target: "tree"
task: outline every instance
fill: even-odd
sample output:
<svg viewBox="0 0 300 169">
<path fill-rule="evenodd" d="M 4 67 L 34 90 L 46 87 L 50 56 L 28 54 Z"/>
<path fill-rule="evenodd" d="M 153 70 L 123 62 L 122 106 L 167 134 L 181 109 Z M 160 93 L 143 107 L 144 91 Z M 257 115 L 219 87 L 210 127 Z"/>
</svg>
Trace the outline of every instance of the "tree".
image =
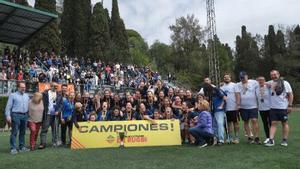
<svg viewBox="0 0 300 169">
<path fill-rule="evenodd" d="M 63 44 L 66 49 L 69 56 L 73 57 L 77 56 L 84 57 L 86 56 L 89 48 L 90 25 L 91 9 L 91 1 L 89 0 L 64 0 L 64 10 L 62 15 L 61 26 L 62 36 L 63 40 Z"/>
<path fill-rule="evenodd" d="M 251 36 L 251 34 L 246 31 L 246 26 L 242 26 L 241 36 L 237 36 L 236 39 L 236 46 L 235 65 L 235 73 L 237 78 L 238 76 L 240 71 L 246 71 L 252 78 L 255 77 L 261 73 L 257 70 L 259 70 L 259 66 L 258 66 L 261 61 L 261 59 L 259 55 L 259 51 L 257 43 L 255 40 L 255 38 Z"/>
<path fill-rule="evenodd" d="M 289 40 L 288 47 L 288 52 L 287 56 L 281 64 L 283 65 L 284 69 L 282 72 L 282 74 L 291 84 L 293 88 L 295 95 L 296 102 L 300 103 L 299 102 L 300 98 L 300 27 L 298 24 L 294 29 L 289 31 L 288 33 L 290 38 Z"/>
<path fill-rule="evenodd" d="M 160 72 L 166 74 L 170 72 L 175 72 L 175 70 L 172 61 L 172 49 L 169 45 L 162 43 L 158 41 L 155 41 L 151 46 L 149 50 L 150 59 L 152 60 L 152 64 L 153 62 L 157 67 L 159 71 Z"/>
<path fill-rule="evenodd" d="M 96 3 L 94 7 L 93 12 L 91 19 L 91 24 L 90 31 L 91 29 L 90 44 L 90 55 L 95 58 L 104 60 L 105 62 L 109 61 L 110 55 L 110 50 L 111 42 L 110 35 L 109 22 L 107 16 L 106 10 L 103 8 L 103 4 L 99 2 L 100 3 Z"/>
<path fill-rule="evenodd" d="M 171 43 L 172 51 L 172 58 L 170 62 L 173 64 L 175 71 L 177 79 L 184 84 L 190 84 L 189 88 L 193 88 L 194 89 L 198 87 L 202 80 L 205 75 L 206 66 L 207 64 L 206 53 L 206 49 L 202 48 L 202 44 L 201 44 L 204 40 L 204 32 L 202 28 L 199 23 L 199 20 L 194 17 L 194 15 L 187 15 L 187 17 L 181 17 L 177 19 L 175 24 L 169 27 L 172 32 L 171 36 L 172 44 Z"/>
<path fill-rule="evenodd" d="M 171 37 L 172 43 L 171 45 L 174 51 L 174 57 L 173 61 L 174 63 L 175 69 L 180 70 L 185 70 L 188 68 L 192 70 L 194 71 L 192 72 L 199 72 L 200 69 L 201 71 L 201 59 L 203 59 L 202 54 L 201 56 L 200 44 L 203 40 L 204 36 L 204 33 L 199 23 L 199 20 L 194 17 L 194 15 L 187 15 L 187 17 L 181 17 L 177 19 L 175 25 L 172 25 L 169 27 L 172 32 Z M 194 64 L 197 63 L 199 64 Z"/>
<path fill-rule="evenodd" d="M 128 30 L 126 30 L 128 36 L 128 40 L 130 49 L 129 50 L 131 58 L 133 64 L 142 66 L 144 65 L 148 65 L 150 61 L 148 52 L 149 48 L 147 43 L 146 43 L 142 37 L 137 31 L 130 29 Z"/>
<path fill-rule="evenodd" d="M 112 49 L 112 60 L 114 61 L 118 61 L 126 63 L 130 62 L 129 46 L 128 42 L 128 38 L 123 20 L 120 17 L 118 5 L 118 1 L 117 0 L 113 0 L 112 2 L 112 6 L 111 25 L 111 29 Z"/>
<path fill-rule="evenodd" d="M 27 46 L 31 52 L 32 53 L 34 53 L 38 51 L 38 50 L 51 51 L 58 53 L 60 51 L 61 47 L 61 41 L 60 39 L 58 27 L 57 20 L 53 20 L 55 21 L 50 22 L 47 26 L 43 28 L 35 35 L 34 35 L 28 43 Z M 56 1 L 54 0 L 36 0 L 35 3 L 35 8 L 44 11 L 52 13 L 56 13 Z"/>
</svg>

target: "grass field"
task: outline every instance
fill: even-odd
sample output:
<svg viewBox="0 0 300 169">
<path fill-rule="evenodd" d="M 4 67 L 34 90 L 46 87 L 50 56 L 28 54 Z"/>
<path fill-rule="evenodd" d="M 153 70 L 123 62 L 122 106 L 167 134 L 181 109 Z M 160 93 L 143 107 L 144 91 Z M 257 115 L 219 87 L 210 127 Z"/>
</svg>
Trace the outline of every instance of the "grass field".
<svg viewBox="0 0 300 169">
<path fill-rule="evenodd" d="M 282 147 L 278 144 L 274 147 L 265 147 L 261 145 L 247 145 L 243 137 L 239 145 L 226 145 L 219 147 L 218 146 L 201 149 L 191 146 L 159 147 L 137 148 L 113 149 L 93 149 L 73 151 L 66 148 L 61 148 L 55 149 L 51 148 L 20 154 L 13 156 L 9 154 L 8 133 L 4 133 L 0 134 L 0 169 L 42 169 L 46 168 L 53 169 L 87 169 L 91 168 L 108 169 L 160 169 L 185 169 L 249 169 L 300 169 L 300 112 L 294 112 L 289 118 L 291 133 L 290 131 L 289 147 Z M 281 128 L 277 133 L 276 143 L 280 143 Z"/>
</svg>

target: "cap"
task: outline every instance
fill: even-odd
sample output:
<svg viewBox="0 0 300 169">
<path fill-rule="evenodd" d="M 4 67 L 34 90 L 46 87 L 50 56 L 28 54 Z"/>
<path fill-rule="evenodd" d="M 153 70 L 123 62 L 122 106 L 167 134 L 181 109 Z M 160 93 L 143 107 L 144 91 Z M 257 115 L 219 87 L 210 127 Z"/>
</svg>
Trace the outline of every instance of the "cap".
<svg viewBox="0 0 300 169">
<path fill-rule="evenodd" d="M 245 71 L 241 71 L 239 74 L 239 78 L 242 79 L 246 78 L 244 77 L 248 75 L 247 74 Z"/>
</svg>

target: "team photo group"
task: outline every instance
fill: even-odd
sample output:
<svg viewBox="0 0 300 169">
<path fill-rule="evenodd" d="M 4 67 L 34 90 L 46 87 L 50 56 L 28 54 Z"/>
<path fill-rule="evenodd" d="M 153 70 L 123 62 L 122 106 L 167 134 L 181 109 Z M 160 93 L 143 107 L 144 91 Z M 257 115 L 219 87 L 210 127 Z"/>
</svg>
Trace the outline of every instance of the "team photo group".
<svg viewBox="0 0 300 169">
<path fill-rule="evenodd" d="M 68 91 L 68 84 L 61 84 L 60 90 L 58 90 L 59 83 L 53 81 L 49 83 L 51 87 L 43 92 L 37 92 L 30 96 L 26 92 L 26 83 L 18 82 L 18 90 L 10 95 L 5 110 L 6 121 L 11 126 L 10 145 L 10 153 L 14 155 L 23 152 L 33 151 L 50 147 L 69 147 L 72 141 L 72 130 L 81 130 L 80 123 L 88 121 L 92 122 L 146 120 L 154 124 L 159 120 L 169 119 L 179 121 L 182 144 L 190 144 L 202 148 L 208 146 L 221 146 L 225 144 L 245 144 L 239 138 L 246 136 L 249 144 L 275 146 L 275 134 L 278 125 L 282 124 L 282 139 L 278 141 L 281 146 L 288 146 L 288 136 L 289 132 L 288 117 L 292 110 L 293 102 L 293 93 L 290 84 L 281 77 L 279 71 L 275 70 L 270 71 L 270 77 L 259 76 L 254 79 L 250 79 L 246 72 L 240 72 L 238 82 L 233 82 L 231 75 L 225 73 L 221 85 L 212 84 L 209 77 L 205 78 L 202 86 L 199 92 L 194 93 L 190 90 L 170 86 L 159 78 L 154 78 L 154 73 L 149 68 L 145 68 L 142 80 L 138 81 L 133 91 L 122 94 L 106 89 L 93 94 L 85 90 L 78 92 Z M 108 71 L 118 79 L 121 65 L 117 64 Z M 51 127 L 52 144 L 47 143 L 48 131 Z M 25 139 L 27 128 L 30 130 L 29 145 Z M 243 124 L 243 129 L 240 129 L 240 124 Z"/>
</svg>

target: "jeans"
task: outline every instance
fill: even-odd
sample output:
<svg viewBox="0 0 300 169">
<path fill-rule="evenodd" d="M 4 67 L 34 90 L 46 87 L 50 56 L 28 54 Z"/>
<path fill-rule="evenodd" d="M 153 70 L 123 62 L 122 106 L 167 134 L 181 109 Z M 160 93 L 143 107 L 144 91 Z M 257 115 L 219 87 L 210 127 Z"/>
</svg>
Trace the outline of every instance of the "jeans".
<svg viewBox="0 0 300 169">
<path fill-rule="evenodd" d="M 216 128 L 215 130 L 217 131 L 215 131 L 218 138 L 218 141 L 224 143 L 224 139 L 225 129 L 224 127 L 225 123 L 225 112 L 223 111 L 219 111 L 214 113 L 214 117 L 216 122 Z"/>
<path fill-rule="evenodd" d="M 33 150 L 35 148 L 36 144 L 36 142 L 40 128 L 42 123 L 41 122 L 35 123 L 37 122 L 28 122 L 28 124 L 30 131 L 30 146 Z"/>
<path fill-rule="evenodd" d="M 204 143 L 212 144 L 213 140 L 213 134 L 207 132 L 202 129 L 203 128 L 198 127 L 194 127 L 189 129 L 189 133 L 195 138 L 196 141 L 194 142 L 199 145 L 206 144 Z"/>
<path fill-rule="evenodd" d="M 21 150 L 24 146 L 25 148 L 25 138 L 27 123 L 28 118 L 28 114 L 22 114 L 12 113 L 11 116 L 12 124 L 12 128 L 10 138 L 10 145 L 11 149 L 15 149 L 17 148 L 16 145 L 17 134 L 19 133 L 19 147 Z"/>
<path fill-rule="evenodd" d="M 45 146 L 46 144 L 46 138 L 49 127 L 51 126 L 52 136 L 52 144 L 57 144 L 58 140 L 59 130 L 59 123 L 58 116 L 52 115 L 46 115 L 46 116 L 42 123 L 42 127 L 40 135 L 41 143 L 41 145 Z"/>
</svg>

